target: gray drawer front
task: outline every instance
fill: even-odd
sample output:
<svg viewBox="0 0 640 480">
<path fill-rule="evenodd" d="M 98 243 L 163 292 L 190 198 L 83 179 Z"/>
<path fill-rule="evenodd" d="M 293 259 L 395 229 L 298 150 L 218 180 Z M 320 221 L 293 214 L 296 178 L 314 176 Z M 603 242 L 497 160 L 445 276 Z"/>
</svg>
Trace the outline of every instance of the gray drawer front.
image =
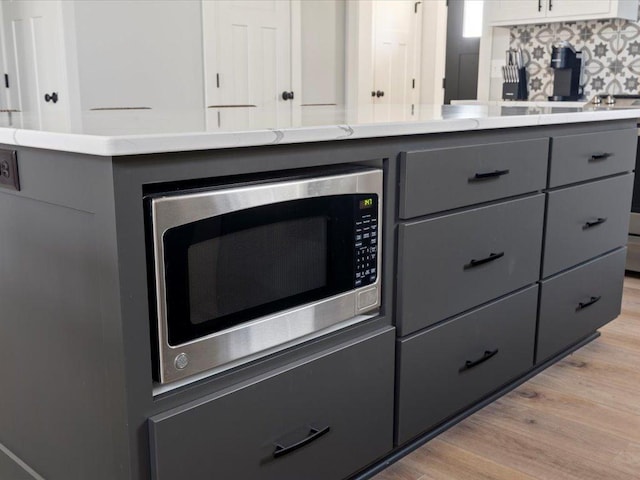
<svg viewBox="0 0 640 480">
<path fill-rule="evenodd" d="M 618 173 L 632 171 L 635 167 L 637 136 L 637 129 L 625 129 L 585 134 L 557 137 L 552 137 L 549 179 L 549 187 L 554 187 Z M 592 155 L 603 155 L 607 158 L 592 159 Z"/>
<path fill-rule="evenodd" d="M 431 213 L 541 190 L 546 186 L 548 143 L 548 138 L 539 139 L 410 152 L 404 154 L 401 160 L 400 197 L 400 217 L 405 219 Z M 509 171 L 499 176 L 476 179 L 475 174 L 487 174 Z"/>
<path fill-rule="evenodd" d="M 544 194 L 414 223 L 399 225 L 399 264 L 397 288 L 398 300 L 397 325 L 401 335 L 405 335 L 532 283 L 539 278 L 544 202 Z M 470 268 L 472 260 L 482 260 L 499 253 L 505 253 L 501 258 Z"/>
<path fill-rule="evenodd" d="M 538 286 L 537 285 L 451 320 L 408 339 L 399 341 L 399 365 L 396 444 L 401 444 L 429 429 L 515 378 L 533 366 L 533 360 Z M 480 360 L 486 352 L 494 352 L 497 348 L 498 352 L 487 360 L 471 368 L 461 371 L 468 361 Z"/>
<path fill-rule="evenodd" d="M 548 194 L 546 234 L 543 269 L 543 277 L 547 277 L 596 256 L 626 244 L 627 240 L 633 182 L 633 174 L 627 174 L 620 177 L 616 177 L 552 192 Z M 597 223 L 603 219 L 605 223 Z M 589 227 L 587 223 L 594 225 Z"/>
<path fill-rule="evenodd" d="M 382 333 L 240 389 L 150 418 L 150 429 L 153 478 L 158 480 L 243 479 L 275 480 L 296 479 L 339 480 L 372 462 L 392 449 L 393 432 L 394 344 L 395 333 L 392 328 Z M 328 426 L 330 431 L 299 449 L 278 458 L 272 458 L 277 443 L 289 446 L 307 437 L 311 427 L 321 429 Z"/>
<path fill-rule="evenodd" d="M 563 273 L 551 279 L 541 282 L 540 310 L 536 361 L 541 362 L 580 340 L 619 315 L 620 311 L 626 255 L 626 248 L 622 248 L 579 267 Z M 583 308 L 579 308 L 580 304 L 587 304 L 599 298 L 596 302 Z"/>
</svg>

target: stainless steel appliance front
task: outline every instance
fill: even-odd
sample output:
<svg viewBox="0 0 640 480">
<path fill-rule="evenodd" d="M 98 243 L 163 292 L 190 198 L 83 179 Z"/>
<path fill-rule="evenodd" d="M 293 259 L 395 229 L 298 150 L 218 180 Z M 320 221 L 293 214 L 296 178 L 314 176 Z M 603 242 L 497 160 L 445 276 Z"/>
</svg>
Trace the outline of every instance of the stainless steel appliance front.
<svg viewBox="0 0 640 480">
<path fill-rule="evenodd" d="M 158 381 L 162 384 L 176 381 L 209 370 L 219 370 L 236 365 L 244 359 L 248 360 L 309 339 L 366 317 L 361 314 L 379 309 L 381 292 L 380 278 L 381 254 L 377 254 L 377 279 L 368 285 L 249 321 L 178 345 L 171 345 L 168 337 L 167 285 L 165 274 L 165 234 L 173 228 L 237 211 L 298 200 L 339 195 L 362 194 L 378 195 L 376 235 L 377 239 L 377 252 L 381 253 L 382 211 L 382 171 L 378 169 L 364 169 L 353 173 L 236 187 L 200 192 L 156 197 L 151 200 L 151 214 L 157 315 L 158 369 Z"/>
</svg>

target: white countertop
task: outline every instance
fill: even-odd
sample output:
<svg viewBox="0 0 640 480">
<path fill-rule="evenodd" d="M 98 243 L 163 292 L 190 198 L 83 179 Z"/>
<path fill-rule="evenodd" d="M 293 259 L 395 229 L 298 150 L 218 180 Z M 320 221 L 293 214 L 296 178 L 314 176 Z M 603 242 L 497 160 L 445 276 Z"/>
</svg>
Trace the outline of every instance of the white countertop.
<svg viewBox="0 0 640 480">
<path fill-rule="evenodd" d="M 0 127 L 0 144 L 38 148 L 104 156 L 112 156 L 243 147 L 393 136 L 450 132 L 602 121 L 640 117 L 640 109 L 630 108 L 626 109 L 588 106 L 580 107 L 552 106 L 451 105 L 443 106 L 420 105 L 415 120 L 410 121 L 303 126 L 278 129 L 215 131 L 181 131 L 174 129 L 149 133 L 122 134 L 104 133 L 74 133 Z"/>
</svg>

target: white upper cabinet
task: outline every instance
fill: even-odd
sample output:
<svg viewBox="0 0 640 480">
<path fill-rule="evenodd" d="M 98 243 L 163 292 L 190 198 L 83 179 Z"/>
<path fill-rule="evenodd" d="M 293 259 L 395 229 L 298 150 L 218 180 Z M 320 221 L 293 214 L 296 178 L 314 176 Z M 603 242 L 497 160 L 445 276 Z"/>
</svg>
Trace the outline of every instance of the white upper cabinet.
<svg viewBox="0 0 640 480">
<path fill-rule="evenodd" d="M 638 0 L 487 0 L 485 9 L 488 24 L 494 26 L 567 21 L 613 18 L 619 18 L 637 21 L 638 11 Z"/>
</svg>

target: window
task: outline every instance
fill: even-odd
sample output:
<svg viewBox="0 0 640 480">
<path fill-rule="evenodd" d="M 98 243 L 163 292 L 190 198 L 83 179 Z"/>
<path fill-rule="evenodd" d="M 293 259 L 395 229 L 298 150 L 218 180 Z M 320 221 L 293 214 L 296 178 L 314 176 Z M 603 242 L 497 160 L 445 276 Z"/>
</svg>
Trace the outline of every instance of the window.
<svg viewBox="0 0 640 480">
<path fill-rule="evenodd" d="M 483 6 L 484 0 L 464 0 L 463 21 L 463 37 L 468 38 L 474 38 L 481 37 L 482 33 Z"/>
</svg>

